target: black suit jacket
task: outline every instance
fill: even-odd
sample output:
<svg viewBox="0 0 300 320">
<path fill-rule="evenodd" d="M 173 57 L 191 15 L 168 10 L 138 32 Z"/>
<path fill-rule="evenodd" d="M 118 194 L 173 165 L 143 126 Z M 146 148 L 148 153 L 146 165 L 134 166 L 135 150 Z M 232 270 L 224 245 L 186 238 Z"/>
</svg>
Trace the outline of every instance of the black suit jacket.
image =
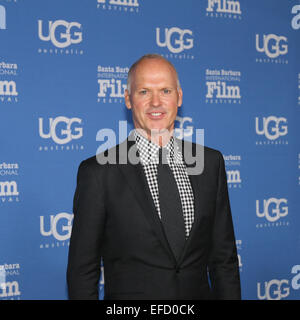
<svg viewBox="0 0 300 320">
<path fill-rule="evenodd" d="M 99 164 L 96 157 L 89 158 L 81 163 L 78 171 L 77 186 L 74 198 L 74 219 L 70 243 L 67 276 L 69 299 L 98 299 L 98 286 L 100 274 L 100 259 L 103 257 L 105 285 L 105 299 L 241 299 L 238 261 L 227 187 L 227 182 L 223 158 L 220 152 L 204 146 L 204 169 L 201 175 L 189 175 L 194 193 L 194 222 L 181 257 L 177 261 L 167 242 L 160 219 L 155 208 L 141 164 Z M 118 151 L 124 143 L 110 150 L 115 151 L 118 159 Z M 135 144 L 127 140 L 128 148 Z"/>
</svg>

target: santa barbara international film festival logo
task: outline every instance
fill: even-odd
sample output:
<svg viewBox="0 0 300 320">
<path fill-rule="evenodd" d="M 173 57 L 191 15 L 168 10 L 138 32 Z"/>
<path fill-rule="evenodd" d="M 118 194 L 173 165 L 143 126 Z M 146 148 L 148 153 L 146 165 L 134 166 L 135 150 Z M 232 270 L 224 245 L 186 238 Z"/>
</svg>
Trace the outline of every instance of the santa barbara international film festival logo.
<svg viewBox="0 0 300 320">
<path fill-rule="evenodd" d="M 45 142 L 44 144 L 39 146 L 39 151 L 80 151 L 84 149 L 83 144 L 75 143 L 83 137 L 83 120 L 77 117 L 69 118 L 65 116 L 58 116 L 54 118 L 48 118 L 38 117 L 38 130 L 40 138 Z"/>
<path fill-rule="evenodd" d="M 192 30 L 188 29 L 182 29 L 176 26 L 177 27 L 173 27 L 163 28 L 157 27 L 155 31 L 156 37 L 156 45 L 161 48 L 165 48 L 164 51 L 160 52 L 161 55 L 168 59 L 183 59 L 181 60 L 190 59 L 194 59 L 193 51 L 189 51 L 194 47 L 194 35 Z"/>
<path fill-rule="evenodd" d="M 74 215 L 66 212 L 62 212 L 57 214 L 44 216 L 40 216 L 40 233 L 42 237 L 40 245 L 40 249 L 45 249 L 61 247 L 68 247 L 71 234 L 73 219 Z"/>
<path fill-rule="evenodd" d="M 205 101 L 208 104 L 241 104 L 241 98 L 242 98 L 240 86 L 241 78 L 241 72 L 239 71 L 220 69 L 205 69 L 206 90 Z"/>
<path fill-rule="evenodd" d="M 105 66 L 97 65 L 97 77 L 98 87 L 97 98 L 97 102 L 106 104 L 107 103 L 119 103 L 124 104 L 124 97 L 125 91 L 127 87 L 127 76 L 129 69 L 127 66 L 123 67 L 119 66 Z"/>
<path fill-rule="evenodd" d="M 256 228 L 277 227 L 285 226 L 289 226 L 290 224 L 287 218 L 289 212 L 288 209 L 288 199 L 284 198 L 279 198 L 271 197 L 266 199 L 260 199 L 256 200 L 256 215 L 259 221 L 256 225 Z"/>
<path fill-rule="evenodd" d="M 227 178 L 227 182 L 228 188 L 233 189 L 241 189 L 242 187 L 241 166 L 242 160 L 242 156 L 240 155 L 236 155 L 228 154 L 223 156 L 225 162 Z"/>
<path fill-rule="evenodd" d="M 268 145 L 278 146 L 283 145 L 288 145 L 288 141 L 286 137 L 288 133 L 288 120 L 284 117 L 279 117 L 271 115 L 267 117 L 255 117 L 255 131 L 257 135 L 261 137 L 261 139 L 255 142 L 257 146 Z"/>
<path fill-rule="evenodd" d="M 241 8 L 240 1 L 230 0 L 207 0 L 206 15 L 208 17 L 214 18 L 218 18 L 240 20 L 242 19 L 242 13 Z"/>
<path fill-rule="evenodd" d="M 19 173 L 19 164 L 17 163 L 11 163 L 3 162 L 1 163 L 0 164 L 0 203 L 7 203 L 20 202 L 19 193 L 18 177 Z"/>
<path fill-rule="evenodd" d="M 265 63 L 284 64 L 288 64 L 288 60 L 285 58 L 288 53 L 288 38 L 282 35 L 268 34 L 255 34 L 255 46 L 256 50 L 259 54 L 255 60 L 258 63 Z"/>
<path fill-rule="evenodd" d="M 139 0 L 97 0 L 97 9 L 109 11 L 113 12 L 132 13 L 139 13 L 140 7 Z"/>
<path fill-rule="evenodd" d="M 4 263 L 0 265 L 0 300 L 20 300 L 21 296 L 20 283 L 19 279 L 18 279 L 21 273 L 21 267 L 20 263 Z"/>
<path fill-rule="evenodd" d="M 291 269 L 291 273 L 286 275 L 288 279 L 273 279 L 266 281 L 261 282 L 257 282 L 257 298 L 260 300 L 281 300 L 289 297 L 291 293 L 296 291 L 300 289 L 300 265 L 294 265 Z"/>
<path fill-rule="evenodd" d="M 13 103 L 17 103 L 19 100 L 19 93 L 17 89 L 17 81 L 16 79 L 18 75 L 18 67 L 17 63 L 13 62 L 15 63 L 0 60 L 0 103 L 2 102 Z"/>
<path fill-rule="evenodd" d="M 83 36 L 82 27 L 81 23 L 73 21 L 69 22 L 64 20 L 49 21 L 45 21 L 38 19 L 38 37 L 41 41 L 41 45 L 38 49 L 38 53 L 43 54 L 49 54 L 56 55 L 60 54 L 71 55 L 83 55 L 83 50 L 81 44 L 83 40 Z"/>
</svg>

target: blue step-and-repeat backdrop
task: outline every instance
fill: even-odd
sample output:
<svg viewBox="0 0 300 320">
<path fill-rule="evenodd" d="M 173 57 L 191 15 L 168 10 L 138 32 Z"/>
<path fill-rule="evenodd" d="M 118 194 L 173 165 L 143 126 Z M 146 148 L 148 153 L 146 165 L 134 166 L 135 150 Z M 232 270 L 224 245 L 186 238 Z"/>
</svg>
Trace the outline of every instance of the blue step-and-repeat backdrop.
<svg viewBox="0 0 300 320">
<path fill-rule="evenodd" d="M 105 127 L 125 135 L 121 121 L 128 121 L 128 132 L 132 127 L 130 112 L 126 110 L 123 97 L 129 66 L 144 53 L 158 53 L 170 60 L 177 68 L 184 94 L 183 105 L 177 118 L 176 127 L 185 129 L 183 139 L 192 139 L 196 128 L 204 129 L 206 145 L 221 150 L 225 160 L 239 259 L 243 299 L 260 300 L 287 299 L 300 299 L 300 125 L 300 1 L 295 0 L 78 0 L 0 0 L 0 299 L 67 299 L 66 272 L 68 249 L 73 217 L 72 204 L 78 166 L 82 160 L 93 155 L 105 141 L 97 133 Z M 103 273 L 99 284 L 102 298 L 104 282 Z"/>
</svg>

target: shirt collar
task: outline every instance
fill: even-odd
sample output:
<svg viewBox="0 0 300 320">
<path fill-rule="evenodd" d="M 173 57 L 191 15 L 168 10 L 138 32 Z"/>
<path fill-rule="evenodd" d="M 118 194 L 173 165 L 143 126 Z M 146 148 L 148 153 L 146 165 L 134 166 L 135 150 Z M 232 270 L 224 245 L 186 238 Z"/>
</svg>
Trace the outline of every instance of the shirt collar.
<svg viewBox="0 0 300 320">
<path fill-rule="evenodd" d="M 143 136 L 136 130 L 134 130 L 134 135 L 139 153 L 139 156 L 143 165 L 152 163 L 153 164 L 158 164 L 159 159 L 158 156 L 160 146 L 152 142 Z M 171 138 L 164 148 L 168 149 L 167 150 L 167 158 L 168 162 L 182 163 L 182 155 L 179 150 L 177 143 L 173 136 Z"/>
</svg>

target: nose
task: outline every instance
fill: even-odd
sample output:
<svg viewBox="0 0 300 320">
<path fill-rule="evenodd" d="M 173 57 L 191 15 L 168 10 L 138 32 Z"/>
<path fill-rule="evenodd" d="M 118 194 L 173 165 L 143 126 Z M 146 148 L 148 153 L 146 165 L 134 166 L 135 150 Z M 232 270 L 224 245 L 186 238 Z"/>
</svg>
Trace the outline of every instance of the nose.
<svg viewBox="0 0 300 320">
<path fill-rule="evenodd" d="M 159 107 L 160 105 L 160 98 L 159 93 L 153 92 L 152 96 L 151 103 L 153 107 Z"/>
</svg>

